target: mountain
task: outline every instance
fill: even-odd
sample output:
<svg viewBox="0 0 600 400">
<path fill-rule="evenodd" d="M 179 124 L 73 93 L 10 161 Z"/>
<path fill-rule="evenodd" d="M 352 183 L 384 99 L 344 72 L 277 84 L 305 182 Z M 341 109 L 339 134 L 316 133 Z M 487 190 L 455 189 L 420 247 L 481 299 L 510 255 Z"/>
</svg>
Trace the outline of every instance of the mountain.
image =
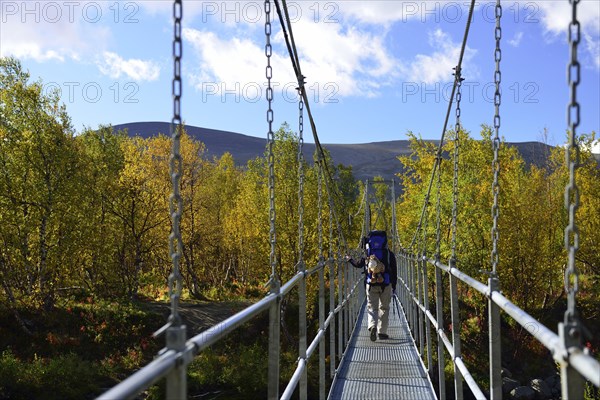
<svg viewBox="0 0 600 400">
<path fill-rule="evenodd" d="M 396 173 L 402 170 L 403 166 L 397 158 L 400 155 L 409 155 L 411 152 L 408 140 L 389 141 L 355 144 L 323 144 L 324 148 L 329 151 L 335 164 L 352 165 L 355 178 L 361 180 L 372 179 L 376 176 L 381 176 L 385 179 L 394 179 Z M 245 166 L 248 160 L 263 155 L 267 144 L 266 138 L 258 138 L 237 133 L 192 126 L 186 126 L 186 133 L 205 144 L 208 155 L 220 157 L 226 152 L 232 153 L 237 165 Z M 170 134 L 170 124 L 165 122 L 135 122 L 112 126 L 116 130 L 127 129 L 130 136 L 138 135 L 145 138 L 161 133 Z M 538 142 L 508 143 L 517 148 L 528 164 L 544 165 L 551 146 Z M 306 160 L 312 160 L 315 149 L 315 144 L 305 143 L 303 148 Z"/>
</svg>

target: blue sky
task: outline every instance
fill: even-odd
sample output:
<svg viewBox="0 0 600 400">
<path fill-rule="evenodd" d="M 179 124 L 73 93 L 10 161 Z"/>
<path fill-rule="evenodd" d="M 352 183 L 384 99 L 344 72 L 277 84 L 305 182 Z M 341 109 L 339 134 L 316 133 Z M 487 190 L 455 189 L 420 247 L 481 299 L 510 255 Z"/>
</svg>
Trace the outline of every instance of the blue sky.
<svg viewBox="0 0 600 400">
<path fill-rule="evenodd" d="M 355 143 L 405 139 L 409 130 L 427 139 L 440 138 L 452 82 L 452 67 L 456 64 L 468 12 L 468 1 L 321 1 L 288 1 L 303 72 L 307 79 L 308 92 L 321 143 Z M 45 90 L 59 89 L 76 128 L 140 121 L 171 121 L 172 31 L 171 2 L 160 0 L 126 1 L 0 1 L 0 55 L 18 57 L 34 79 L 42 79 Z M 266 115 L 263 1 L 186 1 L 184 5 L 183 117 L 187 124 L 266 137 Z M 501 134 L 509 141 L 545 141 L 552 145 L 565 142 L 566 112 L 569 94 L 566 75 L 569 52 L 566 36 L 570 15 L 569 0 L 515 1 L 503 1 Z M 494 2 L 477 2 L 463 67 L 464 87 L 461 111 L 463 126 L 477 137 L 481 124 L 493 123 L 494 63 Z M 582 112 L 580 132 L 600 131 L 600 1 L 581 0 L 579 13 L 583 31 L 578 55 L 583 66 L 578 94 Z M 292 69 L 278 21 L 273 22 L 273 64 L 275 128 L 286 120 L 296 131 L 298 111 Z M 305 124 L 306 141 L 312 141 L 309 126 Z M 448 126 L 454 125 L 454 110 Z"/>
</svg>

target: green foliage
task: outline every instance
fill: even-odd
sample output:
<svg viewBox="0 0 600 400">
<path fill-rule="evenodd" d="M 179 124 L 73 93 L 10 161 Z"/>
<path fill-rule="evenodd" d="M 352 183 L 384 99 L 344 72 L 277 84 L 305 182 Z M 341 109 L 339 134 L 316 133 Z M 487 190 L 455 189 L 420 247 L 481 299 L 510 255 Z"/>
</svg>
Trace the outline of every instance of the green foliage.
<svg viewBox="0 0 600 400">
<path fill-rule="evenodd" d="M 584 400 L 597 400 L 600 396 L 600 389 L 597 388 L 589 381 L 585 383 Z"/>
<path fill-rule="evenodd" d="M 131 137 L 108 126 L 74 135 L 67 112 L 56 93 L 44 93 L 42 82 L 32 82 L 17 59 L 0 58 L 0 298 L 5 324 L 28 334 L 22 337 L 0 335 L 0 342 L 14 349 L 1 355 L 0 397 L 36 398 L 43 387 L 56 389 L 57 398 L 82 398 L 81 392 L 69 392 L 71 385 L 94 390 L 90 380 L 100 373 L 114 378 L 146 361 L 154 349 L 148 334 L 163 322 L 123 299 L 141 297 L 163 301 L 168 299 L 167 279 L 171 270 L 168 236 L 171 230 L 169 160 L 171 139 L 161 134 L 150 138 Z M 180 189 L 183 199 L 181 271 L 186 295 L 200 299 L 249 298 L 263 297 L 271 273 L 269 231 L 269 167 L 266 157 L 250 160 L 245 169 L 237 168 L 230 154 L 209 160 L 204 145 L 182 132 L 183 166 Z M 499 276 L 504 294 L 526 311 L 543 318 L 563 305 L 564 237 L 567 216 L 563 203 L 567 174 L 563 148 L 552 150 L 544 167 L 527 166 L 515 148 L 500 146 Z M 296 274 L 300 253 L 307 268 L 359 241 L 362 218 L 351 218 L 359 212 L 365 188 L 354 180 L 351 167 L 334 166 L 328 153 L 321 161 L 298 160 L 299 138 L 286 123 L 275 134 L 276 272 L 282 282 Z M 451 256 L 452 164 L 453 141 L 444 144 L 439 200 L 436 179 L 419 236 L 413 236 L 421 215 L 437 147 L 410 134 L 412 155 L 399 158 L 405 168 L 398 173 L 403 187 L 396 209 L 401 244 L 435 254 L 439 206 L 440 258 L 445 261 Z M 491 128 L 483 126 L 480 140 L 472 139 L 467 132 L 450 133 L 460 141 L 457 211 L 457 267 L 483 282 L 487 277 L 479 272 L 491 269 L 492 175 Z M 600 170 L 589 150 L 595 133 L 580 136 L 581 166 L 577 174 L 581 204 L 577 216 L 581 240 L 577 263 L 581 273 L 579 301 L 584 318 L 596 322 L 600 317 L 597 301 L 600 291 Z M 190 366 L 191 387 L 218 388 L 263 396 L 265 375 L 263 332 L 255 332 L 256 341 L 229 342 L 217 351 L 206 351 Z M 465 341 L 472 348 L 482 348 L 481 326 L 485 326 L 485 301 L 459 284 Z M 389 229 L 391 210 L 387 186 L 375 180 L 370 187 L 372 228 Z M 316 331 L 318 285 L 312 277 L 307 284 L 309 331 Z M 284 329 L 296 328 L 298 309 L 294 294 L 283 300 L 288 309 Z M 291 375 L 297 356 L 295 348 L 282 355 L 282 376 Z M 513 343 L 524 343 L 523 335 L 508 326 Z M 300 205 L 299 170 L 303 172 L 302 209 Z M 319 181 L 325 170 L 334 180 Z M 595 338 L 600 337 L 600 327 L 591 325 Z M 303 213 L 302 246 L 298 220 Z M 600 349 L 596 338 L 587 347 Z M 380 216 L 374 204 L 382 204 Z"/>
<path fill-rule="evenodd" d="M 26 362 L 62 384 L 71 380 L 61 378 L 61 367 L 115 379 L 147 362 L 158 346 L 148 335 L 163 322 L 130 301 L 138 298 L 168 300 L 167 279 L 171 270 L 168 236 L 171 230 L 169 203 L 171 184 L 169 172 L 170 138 L 160 135 L 145 139 L 114 131 L 109 125 L 87 130 L 76 136 L 57 93 L 43 93 L 41 82 L 32 82 L 17 59 L 0 59 L 0 221 L 0 267 L 2 319 L 11 330 L 1 328 L 0 343 L 16 351 L 4 356 L 2 373 L 20 375 L 9 381 L 26 383 L 33 371 L 22 367 Z M 204 145 L 183 133 L 180 141 L 183 160 L 180 192 L 184 203 L 182 222 L 183 255 L 180 265 L 185 287 L 184 295 L 202 299 L 257 298 L 266 295 L 264 284 L 270 277 L 268 228 L 269 224 L 268 165 L 263 157 L 249 162 L 245 170 L 237 168 L 230 154 L 208 160 Z M 275 157 L 277 228 L 276 268 L 282 282 L 294 275 L 301 252 L 308 269 L 345 245 L 337 240 L 337 221 L 330 219 L 330 206 L 335 207 L 347 238 L 357 235 L 344 214 L 355 207 L 357 189 L 351 169 L 341 165 L 334 167 L 327 153 L 321 165 L 298 159 L 298 137 L 285 123 L 276 134 Z M 266 385 L 265 342 L 261 339 L 246 341 L 236 338 L 217 353 L 206 352 L 191 366 L 192 387 L 227 387 L 229 391 L 263 396 Z M 316 330 L 316 279 L 308 283 L 309 329 Z M 319 183 L 320 167 L 325 165 L 332 178 L 342 183 L 331 204 L 327 199 L 332 181 Z M 12 397 L 37 397 L 37 383 L 21 395 L 18 388 L 3 386 L 0 394 Z M 291 375 L 297 358 L 296 348 L 282 356 L 282 373 Z M 57 398 L 89 398 L 89 393 L 56 390 Z M 290 298 L 292 311 L 284 320 L 297 331 L 297 304 Z M 302 210 L 299 201 L 300 188 L 298 178 L 300 166 L 304 177 Z M 82 372 L 71 375 L 82 382 L 79 388 L 86 391 L 88 379 Z M 302 211 L 304 244 L 300 249 L 298 217 Z M 317 235 L 320 227 L 323 234 L 320 247 Z M 241 374 L 239 365 L 248 365 Z M 260 331 L 252 339 L 265 335 Z"/>
<path fill-rule="evenodd" d="M 0 360 L 0 398 L 31 399 L 72 399 L 93 398 L 103 390 L 150 361 L 162 344 L 151 338 L 151 333 L 164 321 L 161 316 L 137 304 L 108 301 L 94 301 L 90 296 L 81 300 L 71 300 L 48 312 L 37 312 L 31 309 L 18 309 L 22 316 L 26 318 L 33 332 L 31 336 L 23 335 L 7 309 L 0 307 L 0 348 L 6 349 Z"/>
<path fill-rule="evenodd" d="M 267 358 L 268 330 L 264 328 L 268 325 L 268 318 L 264 315 L 245 324 L 239 329 L 209 348 L 203 350 L 190 364 L 188 368 L 188 390 L 190 397 L 196 396 L 201 397 L 212 393 L 230 399 L 261 398 L 266 397 L 268 373 L 268 365 L 265 361 Z M 163 399 L 165 395 L 165 384 L 162 382 L 151 388 L 148 399 Z M 292 359 L 291 355 L 283 354 L 283 358 Z M 284 361 L 282 365 L 288 366 Z"/>
<path fill-rule="evenodd" d="M 550 328 L 562 320 L 565 306 L 564 273 L 566 258 L 564 247 L 564 229 L 568 222 L 563 198 L 568 177 L 563 147 L 551 149 L 544 166 L 527 165 L 516 149 L 502 142 L 499 153 L 499 259 L 498 272 L 503 295 Z M 406 169 L 400 174 L 404 189 L 397 205 L 398 225 L 402 243 L 408 248 L 414 239 L 413 251 L 424 249 L 431 258 L 436 252 L 437 225 L 439 221 L 440 248 L 438 253 L 445 264 L 451 255 L 453 192 L 453 162 L 454 141 L 450 140 L 444 145 L 438 201 L 438 179 L 434 177 L 431 195 L 421 232 L 414 237 L 431 177 L 437 147 L 412 135 L 411 140 L 412 155 L 400 158 Z M 483 125 L 480 140 L 474 140 L 465 132 L 459 132 L 459 150 L 457 208 L 456 265 L 460 270 L 485 283 L 488 276 L 480 271 L 491 271 L 492 183 L 493 179 L 491 129 Z M 577 258 L 580 275 L 578 299 L 578 308 L 593 338 L 585 345 L 591 349 L 599 349 L 598 303 L 599 271 L 598 246 L 600 242 L 598 219 L 600 214 L 599 189 L 600 168 L 588 149 L 595 138 L 593 134 L 578 137 L 581 152 L 580 165 L 576 176 L 581 198 L 576 218 L 580 235 L 580 247 Z M 465 361 L 479 381 L 486 382 L 487 366 L 478 361 L 487 351 L 487 303 L 484 297 L 460 282 L 459 287 L 461 334 Z M 546 349 L 510 318 L 504 316 L 502 324 L 503 348 L 503 366 L 525 376 L 548 373 L 547 366 L 553 364 Z M 429 267 L 430 304 L 434 304 L 434 269 Z M 445 301 L 445 324 L 449 324 L 449 304 Z M 451 139 L 457 136 L 450 132 Z"/>
<path fill-rule="evenodd" d="M 498 271 L 503 291 L 518 305 L 529 312 L 551 306 L 559 299 L 563 292 L 562 271 L 565 258 L 563 250 L 563 231 L 566 224 L 566 214 L 563 203 L 566 178 L 562 148 L 555 149 L 546 168 L 527 166 L 515 148 L 502 144 L 499 153 L 500 175 L 500 192 L 499 245 L 500 263 Z M 485 281 L 485 277 L 479 271 L 491 270 L 491 242 L 492 172 L 491 129 L 485 126 L 481 130 L 481 140 L 474 140 L 465 132 L 459 132 L 460 145 L 457 212 L 457 267 L 470 275 Z M 411 140 L 412 155 L 400 158 L 407 169 L 400 175 L 405 189 L 397 207 L 398 225 L 402 243 L 409 246 L 421 214 L 424 197 L 428 187 L 436 150 L 434 146 L 413 136 Z M 581 237 L 587 237 L 579 253 L 589 259 L 584 270 L 597 273 L 597 257 L 596 226 L 598 218 L 592 217 L 591 212 L 600 213 L 600 206 L 594 196 L 597 186 L 598 168 L 588 152 L 582 150 L 582 167 L 577 177 L 583 193 L 578 218 L 582 227 L 589 227 Z M 453 161 L 454 141 L 449 141 L 443 148 L 444 159 L 441 164 L 440 209 L 440 256 L 443 261 L 450 257 Z M 416 243 L 426 246 L 429 254 L 435 253 L 437 226 L 437 176 L 434 183 L 425 223 Z M 473 306 L 481 308 L 484 303 L 478 298 L 463 298 Z M 583 135 L 580 139 L 583 150 L 591 137 Z"/>
<path fill-rule="evenodd" d="M 171 185 L 169 172 L 170 138 L 160 134 L 151 138 L 129 137 L 127 132 L 115 132 L 109 125 L 74 136 L 64 107 L 56 93 L 44 94 L 40 82 L 30 83 L 28 74 L 16 59 L 2 58 L 0 66 L 1 112 L 0 135 L 0 217 L 4 223 L 0 228 L 0 265 L 4 294 L 0 301 L 7 301 L 14 310 L 22 302 L 49 309 L 73 290 L 88 290 L 94 295 L 106 298 L 141 297 L 164 300 L 168 291 L 166 283 L 171 269 L 168 238 L 171 228 L 169 208 Z M 183 242 L 181 268 L 187 295 L 201 299 L 222 299 L 233 294 L 257 296 L 265 293 L 260 288 L 270 277 L 268 226 L 268 166 L 264 157 L 249 161 L 246 171 L 238 168 L 229 154 L 213 159 L 206 158 L 204 145 L 183 133 L 181 139 L 182 173 L 180 190 L 184 205 L 181 228 Z M 283 282 L 295 273 L 300 250 L 308 267 L 315 265 L 320 256 L 344 244 L 332 243 L 327 234 L 330 204 L 326 199 L 328 186 L 321 183 L 321 198 L 317 195 L 319 167 L 303 159 L 304 244 L 301 250 L 298 231 L 299 201 L 298 137 L 285 123 L 277 133 L 274 147 L 276 184 L 277 273 Z M 331 165 L 331 158 L 326 154 L 327 170 L 341 183 L 342 191 L 333 194 L 337 213 L 353 208 L 357 190 L 350 168 Z M 317 227 L 321 223 L 323 228 L 322 248 L 317 248 Z M 343 216 L 340 221 L 349 238 L 353 229 Z"/>
<path fill-rule="evenodd" d="M 0 272 L 5 283 L 5 290 L 14 298 L 13 290 L 18 290 L 44 307 L 52 307 L 56 297 L 56 288 L 71 284 L 72 276 L 66 273 L 73 262 L 64 256 L 77 245 L 76 220 L 73 216 L 73 199 L 77 200 L 79 191 L 77 184 L 80 174 L 79 162 L 69 118 L 56 93 L 44 94 L 40 83 L 28 83 L 29 75 L 22 70 L 18 61 L 10 58 L 0 58 L 0 218 L 3 222 L 0 228 L 0 245 L 3 250 L 0 256 Z"/>
<path fill-rule="evenodd" d="M 71 353 L 48 359 L 35 356 L 32 361 L 23 361 L 16 357 L 10 350 L 5 350 L 0 357 L 0 398 L 8 398 L 16 400 L 42 399 L 59 400 L 89 398 L 91 394 L 98 393 L 98 383 L 101 377 L 101 367 L 96 363 L 82 360 L 76 355 Z"/>
</svg>

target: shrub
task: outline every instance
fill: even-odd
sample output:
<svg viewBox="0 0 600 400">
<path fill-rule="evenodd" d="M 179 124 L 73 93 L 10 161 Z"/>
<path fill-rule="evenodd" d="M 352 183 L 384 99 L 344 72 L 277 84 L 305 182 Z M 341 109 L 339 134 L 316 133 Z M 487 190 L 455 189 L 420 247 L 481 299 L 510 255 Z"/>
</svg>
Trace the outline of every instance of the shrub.
<svg viewBox="0 0 600 400">
<path fill-rule="evenodd" d="M 97 364 L 82 360 L 76 355 L 72 353 L 49 359 L 36 357 L 29 361 L 24 361 L 17 358 L 10 350 L 5 350 L 0 358 L 0 398 L 21 399 L 39 399 L 58 400 L 91 398 L 98 394 L 99 389 L 97 383 L 100 377 L 99 368 Z"/>
</svg>

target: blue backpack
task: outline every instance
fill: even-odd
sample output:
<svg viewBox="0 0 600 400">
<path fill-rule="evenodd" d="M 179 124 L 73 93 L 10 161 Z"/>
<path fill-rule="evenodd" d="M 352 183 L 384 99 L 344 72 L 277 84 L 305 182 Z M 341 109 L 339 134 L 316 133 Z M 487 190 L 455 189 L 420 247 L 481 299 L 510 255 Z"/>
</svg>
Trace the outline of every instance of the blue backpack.
<svg viewBox="0 0 600 400">
<path fill-rule="evenodd" d="M 365 247 L 367 256 L 375 255 L 385 266 L 385 269 L 383 273 L 383 282 L 377 282 L 379 277 L 375 277 L 367 271 L 366 278 L 367 284 L 388 286 L 390 284 L 389 263 L 389 252 L 387 248 L 387 236 L 385 231 L 374 230 L 370 232 L 365 239 Z"/>
</svg>

